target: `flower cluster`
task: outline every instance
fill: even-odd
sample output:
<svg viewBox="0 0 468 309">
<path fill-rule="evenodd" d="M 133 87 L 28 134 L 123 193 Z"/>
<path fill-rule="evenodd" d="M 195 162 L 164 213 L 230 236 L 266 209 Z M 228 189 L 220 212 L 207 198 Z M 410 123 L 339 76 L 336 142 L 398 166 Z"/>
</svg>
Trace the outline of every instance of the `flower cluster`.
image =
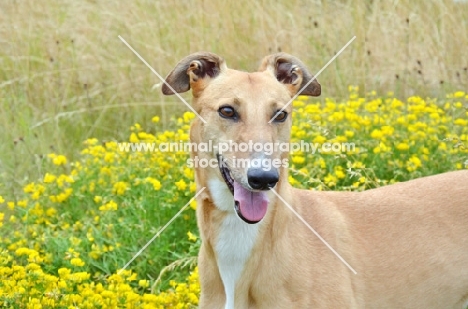
<svg viewBox="0 0 468 309">
<path fill-rule="evenodd" d="M 312 187 L 318 190 L 362 190 L 396 182 L 468 167 L 468 95 L 462 91 L 447 95 L 446 100 L 440 100 L 413 96 L 404 101 L 399 100 L 390 93 L 385 96 L 377 96 L 375 92 L 368 93 L 364 98 L 358 96 L 358 87 L 350 87 L 348 100 L 340 103 L 326 98 L 324 102 L 309 102 L 300 97 L 293 103 L 295 110 L 293 114 L 292 141 L 297 142 L 301 140 L 317 143 L 353 143 L 355 147 L 354 151 L 348 152 L 309 153 L 299 152 L 293 153 L 291 158 L 292 164 L 290 181 L 297 186 Z"/>
<path fill-rule="evenodd" d="M 36 250 L 23 247 L 16 250 L 14 254 L 3 252 L 0 256 L 0 265 L 6 265 L 11 264 L 11 266 L 0 266 L 0 276 L 2 280 L 0 286 L 0 305 L 5 308 L 118 308 L 122 307 L 129 308 L 192 308 L 198 304 L 198 296 L 200 291 L 198 281 L 198 272 L 196 268 L 189 276 L 186 283 L 180 283 L 170 280 L 170 288 L 166 291 L 154 295 L 148 291 L 150 284 L 148 280 L 138 280 L 137 274 L 130 271 L 124 271 L 100 279 L 92 278 L 90 273 L 81 270 L 85 264 L 80 258 L 71 258 L 69 267 L 63 267 L 49 274 L 46 257 L 42 257 Z M 24 266 L 12 261 L 21 261 L 24 257 L 27 261 Z"/>
<path fill-rule="evenodd" d="M 59 154 L 48 155 L 50 162 L 42 178 L 25 186 L 22 194 L 13 197 L 3 192 L 0 198 L 0 306 L 10 308 L 191 308 L 197 307 L 199 294 L 198 273 L 193 263 L 200 244 L 195 219 L 196 201 L 122 272 L 121 268 L 195 195 L 194 171 L 185 165 L 189 154 L 182 152 L 131 152 L 119 151 L 117 142 L 88 139 L 74 162 Z M 327 99 L 316 101 L 300 97 L 294 102 L 292 142 L 304 141 L 314 143 L 352 142 L 357 147 L 351 152 L 292 153 L 290 159 L 290 182 L 295 186 L 320 190 L 349 190 L 358 191 L 396 182 L 451 170 L 468 168 L 468 96 L 463 91 L 450 94 L 442 100 L 414 96 L 402 101 L 390 94 L 378 96 L 373 92 L 360 97 L 358 87 L 350 87 L 349 98 L 341 101 Z M 158 115 L 153 118 L 154 125 L 145 131 L 138 123 L 131 127 L 128 141 L 156 143 L 188 141 L 189 124 L 195 116 L 188 112 L 168 124 L 160 125 Z"/>
<path fill-rule="evenodd" d="M 189 154 L 128 153 L 119 151 L 116 141 L 100 142 L 95 138 L 86 141 L 77 161 L 71 162 L 64 155 L 48 154 L 50 164 L 42 179 L 25 185 L 22 196 L 0 196 L 0 307 L 23 308 L 114 308 L 123 306 L 127 308 L 190 308 L 197 305 L 199 290 L 196 268 L 182 267 L 177 272 L 161 277 L 160 272 L 169 264 L 195 256 L 199 246 L 196 236 L 186 231 L 196 231 L 194 216 L 195 203 L 186 211 L 128 267 L 131 271 L 118 272 L 195 193 L 194 175 L 192 170 L 179 171 Z M 158 132 L 157 116 L 153 118 L 155 125 L 153 133 L 143 131 L 137 123 L 131 129 L 129 140 L 157 142 L 172 140 L 188 140 L 189 123 L 194 116 L 186 112 L 182 117 L 173 121 L 173 130 Z"/>
</svg>

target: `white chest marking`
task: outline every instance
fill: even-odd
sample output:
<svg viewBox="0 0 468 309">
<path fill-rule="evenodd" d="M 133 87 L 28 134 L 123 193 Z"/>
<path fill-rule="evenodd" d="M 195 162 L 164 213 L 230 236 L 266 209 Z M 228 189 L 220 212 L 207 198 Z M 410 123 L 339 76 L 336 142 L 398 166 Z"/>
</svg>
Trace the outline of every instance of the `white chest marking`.
<svg viewBox="0 0 468 309">
<path fill-rule="evenodd" d="M 223 222 L 220 229 L 215 248 L 218 259 L 218 268 L 224 285 L 226 296 L 226 300 L 225 309 L 234 309 L 235 289 L 236 284 L 244 268 L 245 264 L 249 257 L 258 233 L 259 224 L 247 224 L 240 219 L 235 212 L 233 202 L 233 197 L 225 183 L 217 179 L 208 180 L 208 186 L 212 196 L 214 204 L 221 210 L 227 211 L 228 213 Z"/>
</svg>

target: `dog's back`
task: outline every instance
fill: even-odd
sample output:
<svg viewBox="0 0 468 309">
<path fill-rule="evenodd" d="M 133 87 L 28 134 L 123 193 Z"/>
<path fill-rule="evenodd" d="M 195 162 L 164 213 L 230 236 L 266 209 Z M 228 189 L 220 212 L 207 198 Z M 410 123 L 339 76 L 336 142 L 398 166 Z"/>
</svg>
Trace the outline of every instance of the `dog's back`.
<svg viewBox="0 0 468 309">
<path fill-rule="evenodd" d="M 312 206 L 298 202 L 306 219 L 318 232 L 323 234 L 332 247 L 338 248 L 339 253 L 354 267 L 358 274 L 350 277 L 359 308 L 465 308 L 468 301 L 468 171 L 457 171 L 413 180 L 362 192 L 316 192 L 297 190 L 295 196 L 299 201 L 310 200 Z"/>
</svg>

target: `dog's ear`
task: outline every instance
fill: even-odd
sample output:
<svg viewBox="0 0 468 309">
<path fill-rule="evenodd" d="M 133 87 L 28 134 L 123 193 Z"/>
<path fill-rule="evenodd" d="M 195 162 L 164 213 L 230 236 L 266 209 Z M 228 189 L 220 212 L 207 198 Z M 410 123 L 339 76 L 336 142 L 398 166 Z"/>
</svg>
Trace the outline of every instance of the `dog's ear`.
<svg viewBox="0 0 468 309">
<path fill-rule="evenodd" d="M 267 56 L 263 59 L 258 71 L 269 71 L 275 76 L 278 81 L 286 85 L 292 96 L 296 95 L 305 85 L 309 85 L 299 94 L 303 95 L 314 96 L 319 96 L 321 93 L 321 86 L 317 80 L 309 73 L 305 65 L 297 58 L 286 53 L 278 53 Z"/>
<path fill-rule="evenodd" d="M 192 89 L 194 96 L 197 96 L 208 84 L 211 79 L 215 78 L 223 71 L 227 68 L 223 58 L 213 53 L 205 52 L 198 52 L 188 56 L 181 60 L 165 79 L 166 83 L 163 84 L 162 89 L 163 94 L 167 95 L 171 95 L 175 93 L 182 93 Z M 169 85 L 173 88 L 171 89 L 168 85 Z"/>
</svg>

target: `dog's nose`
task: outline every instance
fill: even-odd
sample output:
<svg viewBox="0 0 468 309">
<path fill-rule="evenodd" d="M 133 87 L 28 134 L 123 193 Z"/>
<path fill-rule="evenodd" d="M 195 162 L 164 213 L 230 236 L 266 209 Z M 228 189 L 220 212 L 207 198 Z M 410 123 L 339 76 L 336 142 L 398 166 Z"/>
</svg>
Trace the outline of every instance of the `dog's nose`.
<svg viewBox="0 0 468 309">
<path fill-rule="evenodd" d="M 250 168 L 247 173 L 248 182 L 252 189 L 259 190 L 267 190 L 275 186 L 279 179 L 279 175 L 276 169 L 265 170 L 260 168 Z"/>
</svg>

